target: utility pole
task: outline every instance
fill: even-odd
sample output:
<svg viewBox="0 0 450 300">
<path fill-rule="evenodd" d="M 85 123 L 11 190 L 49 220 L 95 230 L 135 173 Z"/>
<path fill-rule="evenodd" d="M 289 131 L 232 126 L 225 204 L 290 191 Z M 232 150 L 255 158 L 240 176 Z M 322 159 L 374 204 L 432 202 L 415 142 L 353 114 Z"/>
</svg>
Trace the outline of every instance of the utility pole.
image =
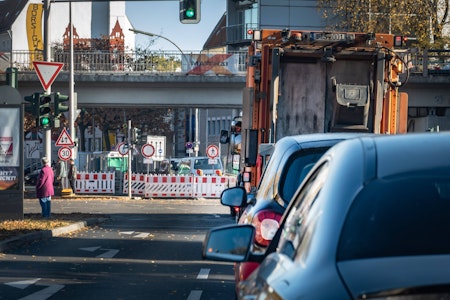
<svg viewBox="0 0 450 300">
<path fill-rule="evenodd" d="M 50 33 L 50 0 L 43 0 L 44 24 L 44 47 L 43 51 L 44 57 L 44 61 L 51 61 L 50 57 L 51 52 L 50 39 L 49 37 Z M 48 159 L 51 165 L 52 162 L 51 154 L 51 126 L 49 129 L 45 129 L 44 138 L 44 143 L 45 155 Z M 45 92 L 49 95 L 51 92 L 51 85 Z"/>
</svg>

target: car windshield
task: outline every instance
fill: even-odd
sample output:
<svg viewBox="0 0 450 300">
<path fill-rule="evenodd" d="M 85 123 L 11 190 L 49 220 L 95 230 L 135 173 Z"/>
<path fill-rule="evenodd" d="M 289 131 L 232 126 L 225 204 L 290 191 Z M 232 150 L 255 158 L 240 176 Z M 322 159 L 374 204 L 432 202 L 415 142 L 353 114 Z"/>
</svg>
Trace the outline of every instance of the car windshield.
<svg viewBox="0 0 450 300">
<path fill-rule="evenodd" d="M 194 169 L 208 170 L 217 169 L 221 169 L 221 165 L 219 164 L 219 160 L 217 159 L 210 160 L 210 159 L 205 158 L 203 159 L 195 159 L 194 164 Z M 211 164 L 209 162 L 216 162 Z"/>
<path fill-rule="evenodd" d="M 450 240 L 447 236 L 450 231 L 450 174 L 449 170 L 434 171 L 430 174 L 406 174 L 402 176 L 385 180 L 376 180 L 365 187 L 355 199 L 348 213 L 340 239 L 337 256 L 339 260 L 345 260 L 394 256 L 442 254 L 450 254 Z"/>
</svg>

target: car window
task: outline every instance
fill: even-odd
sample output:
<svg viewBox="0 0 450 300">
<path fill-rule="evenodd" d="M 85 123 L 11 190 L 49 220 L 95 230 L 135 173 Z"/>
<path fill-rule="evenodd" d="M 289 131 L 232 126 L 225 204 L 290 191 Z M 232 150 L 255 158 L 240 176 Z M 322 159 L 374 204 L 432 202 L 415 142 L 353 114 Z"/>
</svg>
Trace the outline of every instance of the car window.
<svg viewBox="0 0 450 300">
<path fill-rule="evenodd" d="M 295 204 L 290 210 L 287 216 L 280 240 L 280 251 L 292 258 L 293 258 L 301 252 L 300 255 L 306 255 L 309 247 L 310 237 L 312 234 L 314 226 L 320 216 L 320 203 L 316 203 L 316 200 L 321 190 L 328 175 L 328 163 L 323 163 L 308 180 L 296 196 L 294 200 Z"/>
<path fill-rule="evenodd" d="M 435 171 L 431 174 L 408 174 L 394 178 L 379 180 L 370 183 L 358 194 L 350 208 L 341 234 L 337 256 L 339 260 L 396 256 L 439 254 L 450 254 L 450 240 L 448 236 L 450 229 L 450 183 L 449 170 Z"/>
<path fill-rule="evenodd" d="M 214 159 L 215 164 L 209 164 L 209 162 L 210 160 L 206 158 L 201 158 L 203 159 L 195 159 L 194 162 L 194 169 L 210 170 L 215 169 L 213 170 L 220 169 L 221 169 L 221 165 L 219 159 Z"/>
<path fill-rule="evenodd" d="M 290 202 L 295 192 L 311 168 L 318 160 L 329 148 L 324 148 L 316 149 L 313 151 L 300 151 L 293 155 L 289 159 L 285 164 L 286 167 L 281 175 L 279 183 L 279 188 L 278 192 L 282 199 L 284 200 L 286 204 Z"/>
</svg>

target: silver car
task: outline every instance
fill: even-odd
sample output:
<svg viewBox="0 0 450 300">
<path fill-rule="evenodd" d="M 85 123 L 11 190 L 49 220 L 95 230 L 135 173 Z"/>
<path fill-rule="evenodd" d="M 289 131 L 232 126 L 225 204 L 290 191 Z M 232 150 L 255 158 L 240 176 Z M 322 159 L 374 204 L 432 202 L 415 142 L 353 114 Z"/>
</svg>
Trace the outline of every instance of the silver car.
<svg viewBox="0 0 450 300">
<path fill-rule="evenodd" d="M 262 262 L 258 269 L 240 284 L 238 297 L 248 299 L 450 299 L 450 240 L 447 236 L 450 230 L 450 133 L 426 133 L 389 136 L 365 137 L 344 141 L 331 148 L 316 164 L 296 192 L 281 221 L 281 225 L 265 254 L 252 253 L 252 240 L 256 230 L 250 225 L 236 225 L 213 229 L 208 234 L 204 243 L 203 254 L 204 258 L 239 262 L 246 261 Z"/>
</svg>

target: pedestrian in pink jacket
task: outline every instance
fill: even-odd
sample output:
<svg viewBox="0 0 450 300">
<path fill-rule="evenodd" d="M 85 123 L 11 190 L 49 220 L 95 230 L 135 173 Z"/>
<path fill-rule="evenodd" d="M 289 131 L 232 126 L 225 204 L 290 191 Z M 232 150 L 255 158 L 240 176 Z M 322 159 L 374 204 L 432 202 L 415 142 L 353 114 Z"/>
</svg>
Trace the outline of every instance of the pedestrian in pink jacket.
<svg viewBox="0 0 450 300">
<path fill-rule="evenodd" d="M 49 165 L 49 161 L 47 157 L 42 157 L 42 164 L 43 166 L 40 172 L 36 182 L 36 196 L 39 200 L 42 210 L 42 217 L 46 218 L 50 218 L 51 212 L 51 198 L 54 194 L 54 174 L 53 170 Z"/>
</svg>

